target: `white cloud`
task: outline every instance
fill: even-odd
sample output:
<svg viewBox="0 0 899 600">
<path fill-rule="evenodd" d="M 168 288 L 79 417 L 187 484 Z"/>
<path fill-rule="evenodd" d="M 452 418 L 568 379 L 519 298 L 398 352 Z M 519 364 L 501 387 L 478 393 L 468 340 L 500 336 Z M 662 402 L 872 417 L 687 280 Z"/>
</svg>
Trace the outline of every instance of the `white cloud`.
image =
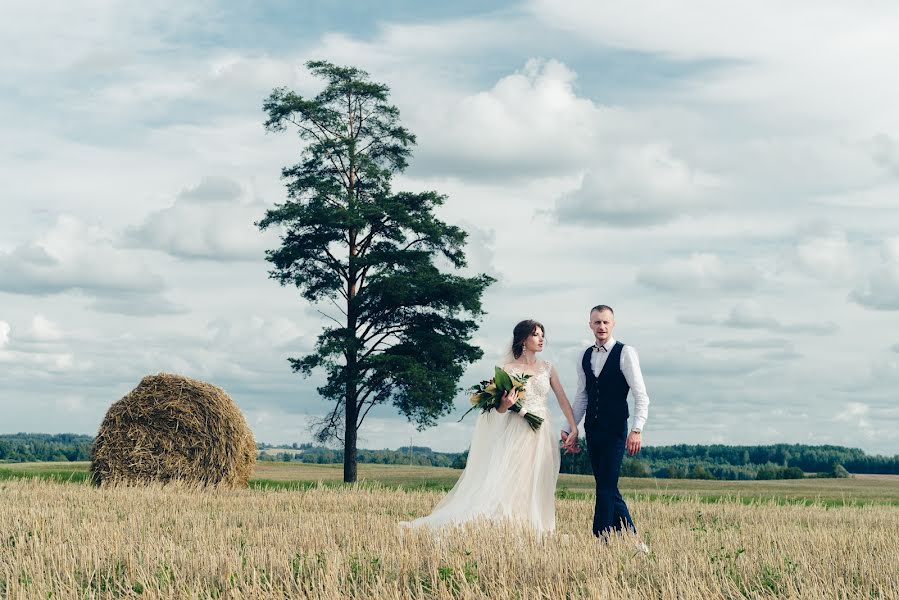
<svg viewBox="0 0 899 600">
<path fill-rule="evenodd" d="M 56 323 L 41 315 L 34 315 L 25 327 L 13 326 L 6 322 L 0 320 L 0 361 L 3 365 L 4 380 L 8 382 L 28 381 L 40 388 L 45 383 L 59 377 L 77 376 L 85 373 L 94 366 L 92 361 L 80 354 L 66 343 L 66 333 Z"/>
<path fill-rule="evenodd" d="M 86 369 L 91 365 L 78 363 L 73 353 L 67 352 L 54 352 L 42 353 L 36 352 L 8 351 L 0 349 L 0 363 L 4 364 L 5 376 L 11 379 L 28 378 L 46 381 L 54 375 L 67 373 L 79 369 Z"/>
<path fill-rule="evenodd" d="M 855 271 L 855 264 L 853 254 L 845 232 L 834 228 L 827 228 L 826 230 L 812 234 L 796 243 L 795 256 L 798 266 L 805 272 L 817 278 L 842 283 L 853 278 Z"/>
<path fill-rule="evenodd" d="M 409 19 L 383 20 L 373 28 L 366 27 L 365 35 L 352 35 L 348 33 L 331 31 L 323 33 L 315 45 L 307 49 L 306 54 L 315 60 L 325 58 L 335 63 L 359 65 L 374 74 L 391 75 L 390 80 L 398 83 L 390 88 L 396 90 L 408 85 L 413 86 L 423 78 L 433 76 L 432 89 L 447 90 L 444 83 L 462 70 L 478 68 L 460 61 L 460 57 L 481 58 L 485 52 L 498 49 L 508 49 L 530 32 L 539 32 L 531 21 L 509 15 L 493 16 L 481 14 L 472 18 L 460 17 L 431 22 Z"/>
<path fill-rule="evenodd" d="M 719 324 L 723 326 L 741 329 L 764 329 L 775 332 L 794 333 L 804 333 L 814 335 L 823 335 L 835 333 L 840 329 L 835 323 L 829 321 L 815 322 L 783 322 L 773 315 L 772 307 L 765 307 L 754 300 L 748 300 L 739 303 L 733 307 L 727 318 Z"/>
<path fill-rule="evenodd" d="M 365 40 L 344 33 L 328 32 L 322 36 L 318 47 L 314 48 L 311 54 L 330 57 L 332 61 L 352 63 L 362 60 L 381 66 L 393 65 L 400 66 L 416 59 L 440 57 L 461 53 L 479 54 L 484 47 L 499 46 L 513 41 L 516 28 L 508 25 L 509 19 L 494 19 L 480 15 L 475 18 L 461 18 L 444 20 L 437 22 L 383 22 L 379 24 L 373 39 Z"/>
<path fill-rule="evenodd" d="M 240 348 L 244 351 L 290 348 L 294 351 L 311 349 L 311 340 L 306 332 L 293 321 L 284 317 L 267 318 L 258 315 L 232 320 L 220 318 L 208 323 L 206 334 L 212 347 L 223 348 Z"/>
<path fill-rule="evenodd" d="M 4 39 L 14 51 L 9 53 L 4 63 L 3 74 L 34 77 L 35 73 L 60 73 L 68 70 L 106 72 L 112 67 L 126 67 L 137 50 L 146 52 L 167 48 L 164 33 L 172 34 L 187 23 L 208 24 L 214 20 L 216 13 L 210 3 L 204 0 L 188 3 L 164 0 L 150 4 L 109 2 L 105 0 L 83 0 L 61 3 L 48 11 L 26 0 L 8 0 L 4 5 L 4 18 L 0 24 L 0 38 Z"/>
<path fill-rule="evenodd" d="M 863 282 L 853 289 L 849 296 L 851 300 L 867 308 L 878 310 L 892 311 L 899 310 L 899 237 L 884 240 L 881 246 L 880 264 L 871 271 Z"/>
<path fill-rule="evenodd" d="M 457 225 L 467 232 L 468 236 L 466 243 L 467 272 L 472 274 L 483 273 L 494 274 L 498 272 L 494 264 L 495 245 L 497 236 L 495 229 L 485 229 L 471 222 L 463 220 Z"/>
<path fill-rule="evenodd" d="M 751 330 L 755 329 L 768 331 L 781 334 L 787 333 L 817 335 L 836 334 L 840 329 L 838 325 L 830 321 L 783 321 L 776 316 L 776 309 L 753 299 L 742 301 L 733 306 L 726 317 L 721 318 L 708 313 L 700 314 L 684 314 L 677 317 L 678 322 L 691 325 Z"/>
<path fill-rule="evenodd" d="M 899 144 L 893 137 L 883 133 L 879 133 L 872 137 L 866 144 L 873 160 L 890 174 L 899 177 Z"/>
<path fill-rule="evenodd" d="M 122 243 L 128 246 L 151 248 L 165 252 L 176 257 L 225 261 L 234 260 L 264 261 L 265 249 L 277 246 L 275 232 L 260 232 L 254 223 L 263 217 L 266 207 L 262 202 L 243 199 L 243 190 L 237 182 L 227 177 L 206 177 L 198 184 L 179 193 L 175 202 L 171 207 L 151 213 L 141 224 L 126 233 Z"/>
<path fill-rule="evenodd" d="M 515 320 L 534 315 L 547 323 L 563 383 L 573 385 L 575 354 L 586 331 L 582 309 L 603 300 L 617 306 L 621 339 L 639 346 L 653 402 L 648 431 L 653 443 L 785 441 L 801 419 L 812 443 L 849 443 L 892 454 L 896 451 L 894 393 L 897 376 L 893 313 L 855 307 L 845 292 L 880 306 L 891 297 L 888 257 L 869 260 L 870 244 L 899 230 L 896 128 L 899 84 L 888 77 L 896 51 L 896 8 L 877 2 L 861 12 L 845 4 L 725 6 L 709 2 L 690 7 L 639 1 L 625 12 L 601 3 L 515 5 L 487 15 L 459 17 L 455 5 L 439 9 L 450 18 L 434 21 L 414 8 L 380 7 L 376 25 L 330 20 L 343 5 L 319 7 L 339 32 L 304 23 L 301 33 L 288 34 L 265 10 L 208 3 L 111 4 L 103 0 L 77 0 L 53 10 L 16 0 L 5 9 L 0 35 L 12 51 L 0 70 L 0 82 L 17 92 L 0 98 L 6 140 L 0 162 L 5 217 L 0 224 L 0 287 L 29 293 L 0 293 L 6 332 L 0 323 L 0 398 L 26 398 L 1 405 L 8 428 L 94 432 L 106 407 L 150 372 L 175 369 L 223 386 L 241 403 L 261 440 L 306 441 L 305 421 L 327 409 L 315 392 L 321 373 L 307 381 L 292 373 L 285 359 L 308 351 L 321 325 L 295 292 L 268 279 L 248 207 L 284 198 L 279 168 L 296 161 L 300 146 L 294 134 L 265 135 L 260 104 L 274 86 L 286 85 L 307 96 L 322 89 L 302 65 L 309 58 L 360 66 L 385 85 L 419 142 L 409 170 L 394 188 L 435 189 L 450 196 L 439 216 L 470 231 L 470 267 L 503 278 L 485 296 L 486 317 L 475 341 L 488 353 L 460 384 L 465 385 L 498 360 Z M 410 427 L 386 409 L 362 429 L 366 446 L 405 445 Z M 472 423 L 453 424 L 464 402 L 453 416 L 413 440 L 443 450 L 464 450 Z M 870 407 L 864 418 L 884 429 L 872 438 L 832 417 L 845 411 L 847 399 Z M 68 232 L 56 231 L 60 213 L 81 224 Z M 143 234 L 139 248 L 122 246 L 127 231 Z M 885 350 L 887 359 L 870 366 L 870 348 Z M 682 417 L 696 411 L 709 416 L 698 424 Z M 686 335 L 691 342 L 674 352 L 669 346 Z M 802 227 L 812 219 L 834 227 Z"/>
<path fill-rule="evenodd" d="M 556 215 L 560 222 L 591 226 L 637 226 L 668 221 L 681 215 L 706 207 L 711 200 L 711 195 L 720 184 L 716 177 L 694 168 L 672 154 L 669 144 L 650 143 L 642 146 L 616 150 L 611 156 L 598 158 L 583 178 L 579 188 L 559 199 L 556 205 Z"/>
<path fill-rule="evenodd" d="M 73 217 L 61 216 L 49 231 L 7 253 L 0 252 L 0 291 L 32 295 L 52 294 L 70 290 L 81 290 L 89 294 L 131 292 L 152 293 L 164 289 L 164 281 L 139 258 L 115 248 L 112 243 L 111 236 L 98 227 L 88 225 Z"/>
<path fill-rule="evenodd" d="M 654 53 L 674 61 L 721 60 L 720 68 L 706 72 L 685 91 L 715 102 L 737 103 L 757 110 L 762 107 L 770 116 L 787 115 L 806 120 L 816 119 L 850 125 L 862 130 L 887 116 L 895 117 L 899 85 L 882 75 L 890 71 L 897 46 L 894 33 L 899 20 L 899 8 L 891 2 L 875 2 L 861 12 L 852 5 L 837 1 L 785 4 L 769 0 L 737 5 L 707 0 L 691 3 L 689 10 L 679 3 L 644 0 L 629 4 L 629 10 L 620 10 L 614 3 L 583 0 L 561 3 L 544 0 L 529 3 L 535 15 L 545 24 L 567 31 L 599 46 Z M 876 94 L 857 94 L 858 89 L 878 90 Z"/>
<path fill-rule="evenodd" d="M 794 344 L 788 340 L 772 338 L 767 338 L 763 339 L 731 339 L 713 340 L 706 343 L 706 347 L 733 350 L 776 350 L 789 351 L 793 349 Z"/>
<path fill-rule="evenodd" d="M 710 353 L 703 354 L 694 350 L 677 352 L 667 349 L 656 353 L 644 352 L 645 357 L 640 359 L 645 377 L 652 379 L 659 377 L 682 378 L 724 378 L 731 379 L 736 376 L 745 376 L 768 366 L 765 361 L 750 357 L 717 356 Z"/>
<path fill-rule="evenodd" d="M 66 394 L 59 397 L 56 401 L 56 408 L 64 413 L 76 413 L 84 411 L 86 407 L 84 398 L 82 396 L 69 394 Z"/>
<path fill-rule="evenodd" d="M 850 423 L 863 430 L 870 430 L 872 426 L 868 418 L 870 411 L 870 406 L 861 402 L 850 402 L 845 405 L 845 408 L 834 417 L 834 421 Z"/>
<path fill-rule="evenodd" d="M 52 321 L 41 315 L 35 315 L 32 320 L 29 328 L 26 334 L 30 340 L 41 342 L 54 342 L 59 341 L 63 338 L 63 334 L 58 325 Z"/>
<path fill-rule="evenodd" d="M 715 254 L 705 253 L 695 253 L 687 258 L 670 259 L 658 265 L 644 268 L 637 274 L 637 281 L 646 286 L 666 291 L 679 291 L 728 290 L 732 291 L 751 290 L 759 287 L 765 275 L 753 265 L 740 265 L 728 264 Z"/>
<path fill-rule="evenodd" d="M 636 1 L 630 11 L 616 11 L 610 2 L 576 0 L 562 5 L 546 0 L 536 0 L 530 3 L 536 15 L 548 22 L 599 44 L 663 53 L 677 59 L 720 58 L 770 60 L 810 60 L 825 41 L 838 47 L 856 40 L 852 37 L 822 39 L 822 33 L 838 33 L 841 27 L 861 27 L 866 24 L 876 25 L 881 18 L 897 12 L 889 4 L 883 3 L 869 14 L 862 14 L 839 2 L 824 2 L 813 5 L 797 4 L 786 6 L 767 0 L 739 6 L 726 6 L 711 0 L 695 1 L 688 10 L 676 2 Z M 812 26 L 796 29 L 796 23 L 814 18 Z M 766 44 L 759 44 L 756 36 L 761 33 L 767 33 Z M 787 56 L 781 52 L 789 47 L 794 51 Z M 771 14 L 780 16 L 772 21 Z M 870 40 L 872 44 L 884 40 Z"/>
<path fill-rule="evenodd" d="M 492 89 L 464 97 L 451 104 L 422 107 L 408 115 L 420 142 L 414 163 L 415 172 L 464 173 L 468 176 L 487 175 L 491 177 L 513 174 L 534 175 L 576 171 L 591 162 L 603 131 L 603 111 L 591 101 L 576 94 L 574 88 L 575 73 L 559 61 L 530 59 L 522 70 L 499 80 Z"/>
<path fill-rule="evenodd" d="M 764 309 L 760 303 L 753 301 L 743 301 L 733 307 L 729 315 L 724 324 L 731 327 L 752 329 L 753 328 L 767 328 L 776 326 L 777 322 L 770 311 Z"/>
<path fill-rule="evenodd" d="M 868 383 L 875 386 L 888 385 L 890 391 L 887 396 L 890 401 L 890 405 L 895 408 L 895 393 L 894 391 L 899 384 L 899 358 L 889 355 L 876 360 L 871 364 Z M 899 350 L 894 349 L 894 351 L 899 352 Z"/>
<path fill-rule="evenodd" d="M 174 315 L 189 312 L 187 307 L 173 302 L 162 294 L 156 293 L 147 293 L 124 292 L 111 296 L 98 297 L 88 306 L 94 311 L 139 317 L 150 317 L 164 315 Z"/>
</svg>

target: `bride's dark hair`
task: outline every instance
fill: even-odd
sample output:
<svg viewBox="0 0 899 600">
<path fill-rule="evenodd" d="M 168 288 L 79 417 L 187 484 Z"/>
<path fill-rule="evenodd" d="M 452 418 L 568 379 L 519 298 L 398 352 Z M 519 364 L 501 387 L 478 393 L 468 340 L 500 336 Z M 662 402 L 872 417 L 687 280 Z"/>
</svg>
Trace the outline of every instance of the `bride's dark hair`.
<svg viewBox="0 0 899 600">
<path fill-rule="evenodd" d="M 545 328 L 540 322 L 529 319 L 520 322 L 514 327 L 513 331 L 512 354 L 514 359 L 518 359 L 522 355 L 523 351 L 524 343 L 528 337 L 535 333 L 538 328 L 545 334 Z"/>
</svg>

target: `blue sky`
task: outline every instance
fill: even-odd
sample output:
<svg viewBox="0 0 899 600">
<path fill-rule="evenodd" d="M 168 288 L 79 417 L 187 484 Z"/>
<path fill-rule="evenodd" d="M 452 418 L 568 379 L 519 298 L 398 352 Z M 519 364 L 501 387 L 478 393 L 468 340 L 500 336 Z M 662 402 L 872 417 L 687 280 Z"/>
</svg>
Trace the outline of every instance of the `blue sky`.
<svg viewBox="0 0 899 600">
<path fill-rule="evenodd" d="M 441 216 L 469 231 L 471 272 L 486 271 L 499 279 L 484 298 L 488 313 L 476 338 L 486 357 L 468 371 L 462 385 L 476 382 L 502 356 L 515 321 L 533 316 L 547 325 L 546 358 L 554 362 L 572 396 L 577 354 L 590 340 L 585 311 L 595 303 L 613 304 L 618 314 L 617 338 L 639 349 L 651 402 L 645 443 L 837 443 L 886 454 L 899 453 L 899 89 L 893 74 L 899 9 L 885 1 L 861 9 L 839 2 L 794 3 L 634 2 L 625 7 L 605 2 L 422 3 L 418 2 L 157 2 L 138 5 L 100 0 L 69 1 L 49 11 L 18 0 L 5 4 L 0 39 L 10 51 L 0 64 L 2 130 L 0 258 L 0 431 L 95 432 L 106 409 L 149 372 L 174 371 L 216 383 L 233 394 L 260 441 L 308 442 L 308 418 L 325 412 L 312 381 L 291 374 L 286 359 L 310 349 L 322 322 L 295 292 L 270 282 L 262 253 L 277 241 L 256 231 L 251 224 L 284 194 L 278 173 L 300 152 L 294 135 L 264 133 L 261 103 L 275 86 L 313 95 L 319 87 L 302 66 L 310 58 L 360 66 L 390 87 L 404 123 L 419 136 L 411 167 L 395 182 L 400 189 L 436 189 L 450 196 Z M 473 419 L 456 424 L 466 405 L 460 394 L 456 412 L 435 428 L 420 433 L 386 409 L 371 414 L 362 431 L 362 447 L 394 447 L 410 441 L 443 450 L 464 450 Z"/>
</svg>

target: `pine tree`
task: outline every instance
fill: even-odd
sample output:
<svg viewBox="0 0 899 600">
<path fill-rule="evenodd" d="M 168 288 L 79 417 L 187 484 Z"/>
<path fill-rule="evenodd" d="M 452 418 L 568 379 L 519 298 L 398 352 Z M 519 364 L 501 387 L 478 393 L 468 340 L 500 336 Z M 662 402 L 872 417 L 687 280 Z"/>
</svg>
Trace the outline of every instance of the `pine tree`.
<svg viewBox="0 0 899 600">
<path fill-rule="evenodd" d="M 325 81 L 325 87 L 315 98 L 305 98 L 284 88 L 275 89 L 263 105 L 268 132 L 295 129 L 304 143 L 300 162 L 283 169 L 288 199 L 269 211 L 257 225 L 261 229 L 276 226 L 281 230 L 281 246 L 266 253 L 273 266 L 269 275 L 285 286 L 295 286 L 307 301 L 330 308 L 322 312 L 331 324 L 322 330 L 313 353 L 288 359 L 294 371 L 308 377 L 315 369 L 324 369 L 328 381 L 317 390 L 333 407 L 317 425 L 316 436 L 320 442 L 335 439 L 344 444 L 344 481 L 356 481 L 357 433 L 372 407 L 389 403 L 421 429 L 435 424 L 437 418 L 451 411 L 464 367 L 482 356 L 482 351 L 469 343 L 482 313 L 481 295 L 494 280 L 485 274 L 468 277 L 438 269 L 438 259 L 458 270 L 465 266 L 465 231 L 439 220 L 434 212 L 447 198 L 436 192 L 395 192 L 391 186 L 393 176 L 405 170 L 416 137 L 400 124 L 398 108 L 388 103 L 388 86 L 370 81 L 365 71 L 320 61 L 306 63 L 312 73 Z"/>
</svg>

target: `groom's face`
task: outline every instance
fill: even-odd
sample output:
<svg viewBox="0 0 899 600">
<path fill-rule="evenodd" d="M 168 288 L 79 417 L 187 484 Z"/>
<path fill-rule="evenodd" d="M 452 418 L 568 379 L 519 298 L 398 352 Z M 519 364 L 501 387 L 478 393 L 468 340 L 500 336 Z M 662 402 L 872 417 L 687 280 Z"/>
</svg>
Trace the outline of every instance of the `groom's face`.
<svg viewBox="0 0 899 600">
<path fill-rule="evenodd" d="M 615 325 L 614 316 L 610 311 L 605 310 L 601 311 L 592 311 L 590 317 L 590 326 L 594 333 L 596 339 L 601 345 L 610 339 Z"/>
</svg>

